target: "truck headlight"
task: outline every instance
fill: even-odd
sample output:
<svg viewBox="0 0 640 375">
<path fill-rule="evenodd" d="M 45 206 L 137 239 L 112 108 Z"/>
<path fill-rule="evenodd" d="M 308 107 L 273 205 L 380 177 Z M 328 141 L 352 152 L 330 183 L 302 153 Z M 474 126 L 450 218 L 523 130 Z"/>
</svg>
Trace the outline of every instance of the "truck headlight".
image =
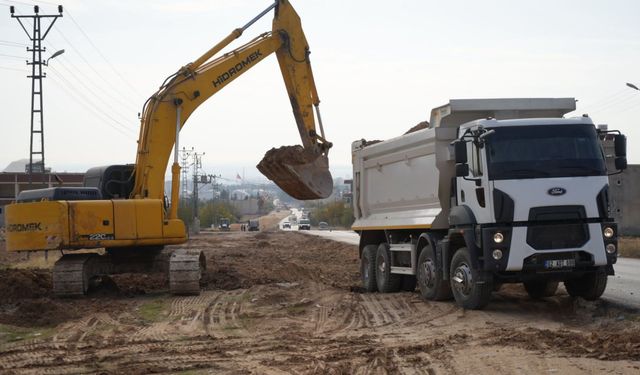
<svg viewBox="0 0 640 375">
<path fill-rule="evenodd" d="M 493 236 L 493 241 L 498 244 L 502 243 L 504 240 L 504 235 L 500 232 L 496 232 Z"/>
<path fill-rule="evenodd" d="M 501 250 L 499 249 L 494 249 L 492 253 L 492 257 L 496 260 L 500 260 L 503 256 L 503 254 Z"/>
<path fill-rule="evenodd" d="M 603 230 L 603 234 L 605 238 L 609 239 L 613 237 L 615 234 L 615 232 L 613 228 L 609 227 L 605 227 Z"/>
<path fill-rule="evenodd" d="M 611 244 L 611 243 L 606 245 L 606 252 L 609 254 L 614 254 L 616 251 L 617 250 L 615 244 Z"/>
</svg>

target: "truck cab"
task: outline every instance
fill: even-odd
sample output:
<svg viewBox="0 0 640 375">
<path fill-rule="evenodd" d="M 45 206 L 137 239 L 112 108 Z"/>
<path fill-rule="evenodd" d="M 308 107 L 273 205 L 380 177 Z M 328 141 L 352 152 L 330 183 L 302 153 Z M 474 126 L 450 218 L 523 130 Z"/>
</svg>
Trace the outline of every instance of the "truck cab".
<svg viewBox="0 0 640 375">
<path fill-rule="evenodd" d="M 480 244 L 474 251 L 484 271 L 495 272 L 494 282 L 524 281 L 526 285 L 556 285 L 558 280 L 571 282 L 577 275 L 599 270 L 601 275 L 612 275 L 617 256 L 617 228 L 608 211 L 608 175 L 606 158 L 601 142 L 607 141 L 607 133 L 600 133 L 588 116 L 573 118 L 542 118 L 506 120 L 482 119 L 460 125 L 458 140 L 453 143 L 456 162 L 455 201 L 450 213 L 450 221 L 454 230 L 474 226 L 474 242 Z M 615 134 L 614 139 L 619 139 L 616 153 L 619 168 L 625 168 L 623 136 Z"/>
</svg>

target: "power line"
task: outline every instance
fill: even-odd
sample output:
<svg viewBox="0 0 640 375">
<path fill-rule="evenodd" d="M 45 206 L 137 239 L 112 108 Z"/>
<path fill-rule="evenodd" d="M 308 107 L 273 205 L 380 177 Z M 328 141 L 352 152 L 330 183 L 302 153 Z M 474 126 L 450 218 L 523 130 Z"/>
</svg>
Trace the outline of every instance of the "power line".
<svg viewBox="0 0 640 375">
<path fill-rule="evenodd" d="M 90 112 L 96 115 L 96 119 L 102 121 L 106 125 L 128 139 L 129 140 L 134 139 L 128 134 L 119 128 L 114 126 L 107 121 L 105 119 L 101 113 L 92 108 L 81 100 L 81 97 L 76 95 L 73 91 L 66 88 L 57 78 L 51 77 L 52 81 L 58 84 L 61 89 L 69 96 L 73 99 L 80 105 Z"/>
<path fill-rule="evenodd" d="M 57 28 L 53 29 L 60 35 L 71 48 L 91 70 L 99 78 L 116 92 L 122 96 L 122 91 L 115 87 L 113 83 L 107 80 L 104 76 L 104 74 L 101 74 L 75 46 L 62 32 L 62 31 Z"/>
<path fill-rule="evenodd" d="M 82 99 L 97 111 L 104 116 L 108 118 L 114 123 L 120 126 L 121 130 L 124 130 L 132 134 L 137 134 L 126 125 L 121 122 L 110 115 L 88 98 L 85 96 L 81 96 Z M 51 71 L 61 80 L 69 86 L 72 91 L 77 92 L 82 92 L 76 89 L 75 86 L 54 68 L 50 67 Z"/>
<path fill-rule="evenodd" d="M 2 0 L 3 3 L 8 3 L 15 4 L 26 5 L 30 6 L 34 5 L 34 3 L 30 3 L 18 1 L 12 0 Z M 0 5 L 11 6 L 7 4 L 6 4 L 2 4 Z M 56 4 L 49 3 L 49 4 L 54 5 Z"/>
<path fill-rule="evenodd" d="M 0 66 L 0 69 L 16 71 L 26 73 L 28 73 L 28 70 L 24 69 L 11 68 L 9 67 Z"/>
<path fill-rule="evenodd" d="M 86 90 L 84 91 L 88 93 L 97 99 L 97 101 L 112 111 L 110 112 L 120 117 L 120 119 L 126 122 L 130 119 L 108 103 L 103 100 L 101 96 L 85 83 L 84 80 L 78 78 L 75 73 L 64 64 L 63 61 L 57 61 L 55 65 L 63 68 L 68 74 L 68 76 L 73 78 Z M 49 69 L 54 69 L 53 64 Z"/>
<path fill-rule="evenodd" d="M 588 108 L 591 110 L 595 110 L 598 108 L 605 107 L 620 100 L 622 98 L 628 95 L 628 90 L 620 90 L 612 94 L 600 99 L 590 104 L 585 105 L 584 108 Z"/>
<path fill-rule="evenodd" d="M 139 96 L 144 97 L 145 95 L 141 94 L 136 87 L 131 84 L 129 80 L 128 80 L 122 75 L 102 52 L 93 41 L 76 20 L 71 13 L 67 8 L 66 13 L 67 16 L 78 29 L 83 36 L 89 43 L 98 54 L 107 64 L 110 68 L 118 77 L 126 85 L 135 93 Z M 0 0 L 12 3 L 27 5 L 34 5 L 32 4 L 14 0 Z M 44 1 L 35 1 L 32 3 L 40 3 L 50 5 L 56 5 L 55 3 Z M 69 44 L 70 42 L 66 38 L 65 39 Z"/>
<path fill-rule="evenodd" d="M 93 80 L 91 76 L 87 74 L 81 69 L 78 68 L 71 60 L 64 56 L 61 56 L 61 59 L 72 67 L 74 71 L 73 75 L 75 76 L 77 74 L 82 75 L 84 81 L 88 81 L 89 82 L 96 87 L 100 88 L 104 94 L 108 96 L 115 101 L 126 107 L 135 113 L 137 113 L 138 109 L 128 102 L 121 98 L 121 92 L 116 95 L 108 91 L 103 89 L 97 82 Z M 45 43 L 50 46 L 54 50 L 58 50 L 50 42 Z"/>
<path fill-rule="evenodd" d="M 27 44 L 14 42 L 10 41 L 2 40 L 0 40 L 0 45 L 7 46 L 7 47 L 26 48 L 27 46 Z"/>
<path fill-rule="evenodd" d="M 23 60 L 21 59 L 26 59 L 25 57 L 21 56 L 5 54 L 0 54 L 0 56 L 4 57 L 20 59 Z"/>
<path fill-rule="evenodd" d="M 106 57 L 98 48 L 89 37 L 87 34 L 80 26 L 73 16 L 67 11 L 69 17 L 71 20 L 81 32 L 82 34 L 103 59 L 109 66 L 116 75 L 127 85 L 136 93 L 141 96 L 142 96 L 132 84 L 128 80 L 124 78 L 121 74 L 111 63 Z"/>
</svg>

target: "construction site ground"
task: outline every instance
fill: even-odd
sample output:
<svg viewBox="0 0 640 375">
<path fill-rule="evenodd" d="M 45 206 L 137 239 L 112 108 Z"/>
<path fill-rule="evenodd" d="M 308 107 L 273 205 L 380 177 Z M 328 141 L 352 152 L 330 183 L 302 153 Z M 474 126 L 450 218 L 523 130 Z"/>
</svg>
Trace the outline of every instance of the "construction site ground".
<svg viewBox="0 0 640 375">
<path fill-rule="evenodd" d="M 55 256 L 51 253 L 46 263 L 41 255 L 24 256 L 6 253 L 0 241 L 0 373 L 33 374 L 75 373 L 128 374 L 165 373 L 212 374 L 579 374 L 640 374 L 640 318 L 637 312 L 602 302 L 589 302 L 569 297 L 563 289 L 554 297 L 538 301 L 530 299 L 519 285 L 505 286 L 493 295 L 490 306 L 482 311 L 464 311 L 451 302 L 423 302 L 416 291 L 390 294 L 364 293 L 360 289 L 358 247 L 291 232 L 231 232 L 202 234 L 190 240 L 186 247 L 203 249 L 209 259 L 201 296 L 183 297 L 170 295 L 165 275 L 121 275 L 106 279 L 84 299 L 57 299 L 52 296 L 50 268 Z"/>
</svg>

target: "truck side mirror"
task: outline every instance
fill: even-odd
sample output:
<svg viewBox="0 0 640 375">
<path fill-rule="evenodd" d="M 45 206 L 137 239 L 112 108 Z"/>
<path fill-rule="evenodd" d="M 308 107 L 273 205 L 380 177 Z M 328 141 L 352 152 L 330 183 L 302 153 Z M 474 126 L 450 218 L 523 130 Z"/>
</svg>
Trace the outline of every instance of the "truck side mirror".
<svg viewBox="0 0 640 375">
<path fill-rule="evenodd" d="M 626 157 L 626 136 L 622 134 L 616 134 L 614 138 L 614 142 L 615 156 L 618 157 Z M 617 160 L 616 158 L 616 162 L 617 164 Z M 626 166 L 626 161 L 625 164 Z"/>
<path fill-rule="evenodd" d="M 615 158 L 615 168 L 620 171 L 625 170 L 627 167 L 627 160 L 625 156 L 620 156 Z"/>
<path fill-rule="evenodd" d="M 456 164 L 456 176 L 459 177 L 467 177 L 469 174 L 469 165 L 465 163 L 458 163 L 460 164 Z"/>
<path fill-rule="evenodd" d="M 456 164 L 466 164 L 468 160 L 466 142 L 461 140 L 459 140 L 454 143 L 454 147 L 455 159 Z"/>
</svg>

